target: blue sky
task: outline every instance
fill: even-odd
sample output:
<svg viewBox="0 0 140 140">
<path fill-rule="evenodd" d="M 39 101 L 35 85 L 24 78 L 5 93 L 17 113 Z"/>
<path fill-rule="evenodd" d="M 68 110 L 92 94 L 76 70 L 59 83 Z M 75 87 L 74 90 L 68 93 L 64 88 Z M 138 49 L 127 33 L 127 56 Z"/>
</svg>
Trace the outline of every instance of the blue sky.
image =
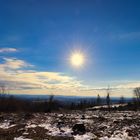
<svg viewBox="0 0 140 140">
<path fill-rule="evenodd" d="M 73 79 L 70 84 L 74 85 L 78 81 L 78 87 L 81 91 L 84 88 L 88 89 L 101 88 L 109 85 L 115 88 L 131 89 L 137 86 L 140 86 L 140 77 L 139 73 L 140 69 L 140 10 L 140 0 L 63 0 L 23 0 L 25 1 L 17 0 L 0 0 L 0 65 L 2 78 L 1 83 L 10 83 L 13 75 L 13 73 L 26 73 L 27 79 L 29 72 L 33 76 L 30 71 L 41 72 L 47 72 L 60 75 L 59 80 L 54 82 L 54 79 L 49 81 L 45 81 L 46 85 L 47 86 L 51 84 L 51 91 L 52 89 L 53 83 L 58 84 L 62 84 L 61 77 L 66 76 Z M 72 52 L 80 49 L 84 53 L 87 59 L 84 68 L 80 69 L 76 69 L 72 67 L 68 60 L 71 53 Z M 67 89 L 68 84 L 63 82 L 63 90 Z M 14 87 L 21 90 L 21 82 L 18 86 Z M 24 90 L 35 88 L 31 86 L 30 88 L 25 86 Z M 14 81 L 16 83 L 20 82 L 19 77 L 16 77 L 19 79 Z M 49 93 L 45 91 L 39 91 L 36 89 L 37 92 Z M 12 63 L 11 67 L 7 67 L 7 64 Z M 118 95 L 122 94 L 123 91 L 119 91 Z M 14 62 L 16 68 L 12 68 Z M 76 89 L 75 90 L 73 94 L 77 94 Z M 5 77 L 6 73 L 10 78 Z M 42 79 L 48 79 L 47 76 Z M 54 89 L 58 92 L 57 87 Z M 33 80 L 31 84 L 35 84 Z M 40 85 L 45 84 L 40 82 Z M 42 80 L 39 78 L 38 82 Z M 58 93 L 61 94 L 62 90 Z M 55 91 L 53 91 L 54 95 Z"/>
</svg>

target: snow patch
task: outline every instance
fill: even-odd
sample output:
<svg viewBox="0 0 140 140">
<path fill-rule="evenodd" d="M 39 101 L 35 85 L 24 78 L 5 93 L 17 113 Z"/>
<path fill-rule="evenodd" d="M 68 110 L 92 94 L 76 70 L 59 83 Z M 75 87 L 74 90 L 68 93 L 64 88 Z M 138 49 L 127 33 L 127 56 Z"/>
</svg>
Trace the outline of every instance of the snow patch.
<svg viewBox="0 0 140 140">
<path fill-rule="evenodd" d="M 14 140 L 33 140 L 31 139 L 25 138 L 22 136 L 16 138 L 15 136 Z"/>
<path fill-rule="evenodd" d="M 74 136 L 74 139 L 77 140 L 90 140 L 94 138 L 94 135 L 91 133 L 87 133 L 83 135 L 78 135 Z"/>
<path fill-rule="evenodd" d="M 6 129 L 16 126 L 14 123 L 14 125 L 10 125 L 10 122 L 2 122 L 4 123 L 0 123 L 0 128 L 5 129 Z"/>
</svg>

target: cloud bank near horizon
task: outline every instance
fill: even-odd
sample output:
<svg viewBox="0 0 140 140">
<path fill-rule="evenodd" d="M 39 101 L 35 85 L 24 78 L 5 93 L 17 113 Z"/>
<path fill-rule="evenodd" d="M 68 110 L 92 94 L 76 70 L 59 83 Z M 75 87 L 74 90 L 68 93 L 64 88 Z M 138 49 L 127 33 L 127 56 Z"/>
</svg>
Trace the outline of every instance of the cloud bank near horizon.
<svg viewBox="0 0 140 140">
<path fill-rule="evenodd" d="M 84 82 L 76 79 L 78 78 L 71 76 L 69 76 L 63 73 L 59 72 L 42 71 L 36 70 L 36 66 L 33 65 L 23 60 L 12 57 L 2 57 L 2 60 L 0 64 L 0 75 L 1 79 L 0 81 L 0 85 L 5 85 L 10 92 L 11 93 L 17 93 L 22 94 L 20 93 L 33 94 L 47 94 L 66 95 L 91 96 L 95 96 L 98 94 L 102 95 L 100 96 L 105 96 L 106 94 L 106 87 L 99 87 L 89 86 L 82 83 Z M 130 81 L 126 82 L 123 82 L 119 83 L 114 86 L 111 86 L 110 90 L 112 94 L 112 96 L 122 96 L 120 95 L 127 96 L 132 96 L 132 90 L 136 87 L 140 87 L 140 81 Z M 16 52 L 19 50 L 12 48 L 0 48 L 0 53 L 11 52 Z"/>
</svg>

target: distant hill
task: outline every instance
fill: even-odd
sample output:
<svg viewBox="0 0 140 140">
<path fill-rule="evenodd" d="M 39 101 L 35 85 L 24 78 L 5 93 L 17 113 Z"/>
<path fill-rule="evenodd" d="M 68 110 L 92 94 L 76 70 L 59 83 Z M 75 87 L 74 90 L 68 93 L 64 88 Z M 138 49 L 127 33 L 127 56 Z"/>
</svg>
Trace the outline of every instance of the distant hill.
<svg viewBox="0 0 140 140">
<path fill-rule="evenodd" d="M 91 97 L 87 96 L 89 97 L 83 96 L 68 96 L 58 95 L 54 95 L 54 99 L 60 101 L 66 102 L 69 103 L 73 102 L 77 103 L 83 100 L 90 101 L 94 101 L 92 102 L 96 101 L 96 98 L 98 98 L 94 96 L 92 97 Z M 41 95 L 37 94 L 39 95 L 35 95 L 19 94 L 11 94 L 12 95 L 17 98 L 19 98 L 29 100 L 46 100 L 51 96 L 49 95 Z M 112 103 L 118 103 L 120 99 L 119 97 L 112 97 L 111 100 Z M 127 102 L 132 101 L 132 98 L 125 98 L 126 103 Z M 102 98 L 102 102 L 105 103 L 105 99 L 107 98 L 103 97 Z M 10 96 L 10 93 L 9 95 L 7 96 Z"/>
</svg>

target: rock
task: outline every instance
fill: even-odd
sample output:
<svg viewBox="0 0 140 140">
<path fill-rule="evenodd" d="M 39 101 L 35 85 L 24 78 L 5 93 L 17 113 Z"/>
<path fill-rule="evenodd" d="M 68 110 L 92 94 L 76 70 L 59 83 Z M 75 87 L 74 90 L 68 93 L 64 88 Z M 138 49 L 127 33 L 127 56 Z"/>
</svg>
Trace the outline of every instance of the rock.
<svg viewBox="0 0 140 140">
<path fill-rule="evenodd" d="M 113 123 L 118 124 L 120 123 L 119 120 L 114 120 Z"/>
<path fill-rule="evenodd" d="M 0 116 L 0 121 L 3 121 L 4 120 L 4 116 Z"/>
<path fill-rule="evenodd" d="M 81 115 L 83 116 L 80 118 L 84 120 L 85 119 L 85 115 Z"/>
<path fill-rule="evenodd" d="M 25 113 L 23 118 L 26 120 L 31 119 L 34 117 L 31 113 Z"/>
<path fill-rule="evenodd" d="M 124 113 L 123 117 L 127 117 L 126 113 L 125 115 Z"/>
<path fill-rule="evenodd" d="M 99 116 L 98 119 L 100 121 L 105 121 L 107 119 L 105 117 L 101 116 Z"/>
<path fill-rule="evenodd" d="M 128 136 L 134 137 L 139 135 L 139 132 L 131 129 L 127 129 L 126 131 L 128 134 Z"/>
<path fill-rule="evenodd" d="M 57 126 L 60 130 L 61 128 L 62 127 L 63 127 L 65 123 L 62 121 L 58 121 Z"/>
<path fill-rule="evenodd" d="M 76 134 L 82 134 L 86 133 L 86 129 L 84 125 L 85 124 L 75 124 L 72 129 L 75 135 Z"/>
<path fill-rule="evenodd" d="M 107 126 L 99 126 L 99 130 L 103 130 L 107 129 Z"/>
<path fill-rule="evenodd" d="M 51 136 L 47 139 L 52 140 L 74 140 L 74 137 L 61 136 Z"/>
</svg>

